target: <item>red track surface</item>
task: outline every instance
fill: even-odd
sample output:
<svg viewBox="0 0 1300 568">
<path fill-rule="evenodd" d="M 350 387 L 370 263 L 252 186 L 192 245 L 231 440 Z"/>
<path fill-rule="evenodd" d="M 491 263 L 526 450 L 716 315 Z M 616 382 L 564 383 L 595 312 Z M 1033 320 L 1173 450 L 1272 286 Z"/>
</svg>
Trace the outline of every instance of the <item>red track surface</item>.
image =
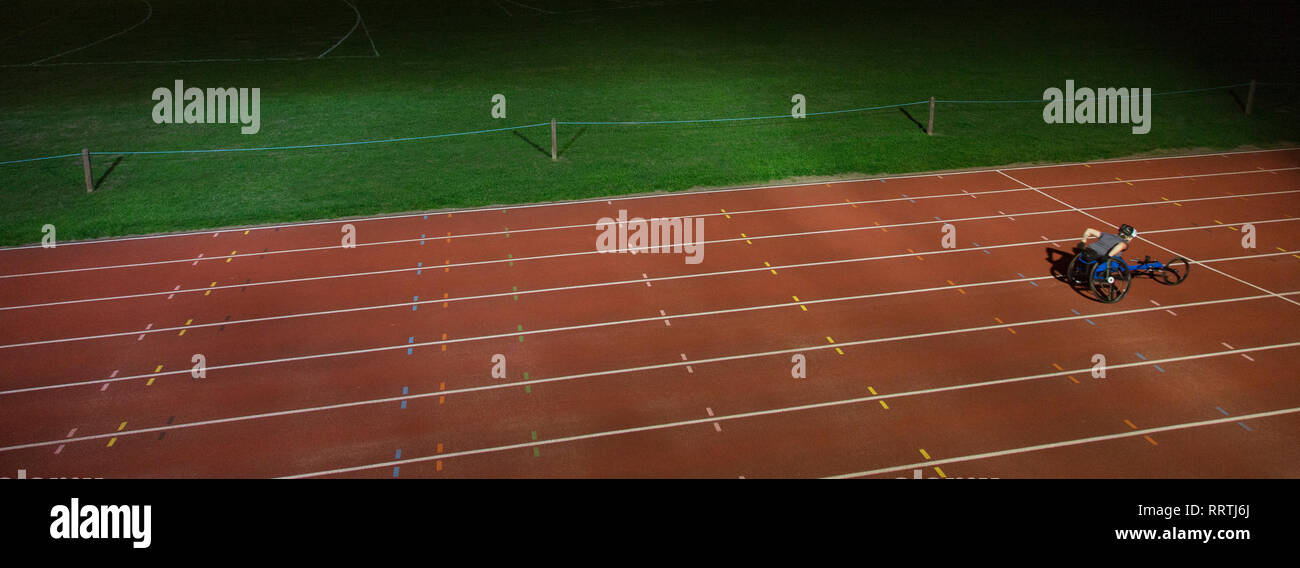
<svg viewBox="0 0 1300 568">
<path fill-rule="evenodd" d="M 894 477 L 1300 477 L 1300 255 L 1300 150 L 1287 150 L 1008 169 L 413 215 L 0 250 L 0 474 L 46 477 L 572 477 L 738 477 L 867 476 Z M 1124 221 L 1143 232 L 1127 256 L 1198 260 L 1185 284 L 1170 288 L 1140 277 L 1120 304 L 1101 305 L 1052 277 L 1051 249 L 1068 251 L 1086 226 L 1108 229 Z M 596 254 L 594 222 L 621 209 L 637 217 L 705 216 L 704 263 L 687 265 L 682 254 Z M 356 226 L 358 248 L 338 247 L 344 222 Z M 957 249 L 941 249 L 942 224 L 954 225 Z M 794 354 L 806 356 L 808 378 L 791 378 Z M 195 353 L 206 357 L 207 378 L 189 376 Z M 495 354 L 505 355 L 507 379 L 491 378 Z M 1095 353 L 1106 357 L 1106 379 L 1090 376 Z M 1243 223 L 1256 228 L 1256 249 L 1242 248 Z"/>
</svg>

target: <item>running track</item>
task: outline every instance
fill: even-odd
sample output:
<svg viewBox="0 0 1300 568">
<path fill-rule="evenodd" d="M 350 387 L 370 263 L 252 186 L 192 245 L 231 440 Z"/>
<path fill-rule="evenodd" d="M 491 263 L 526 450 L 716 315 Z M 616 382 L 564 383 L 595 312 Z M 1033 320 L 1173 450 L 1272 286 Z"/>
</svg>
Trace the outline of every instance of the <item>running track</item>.
<svg viewBox="0 0 1300 568">
<path fill-rule="evenodd" d="M 85 477 L 1297 477 L 1300 469 L 1300 252 L 1300 148 L 950 173 L 407 215 L 0 249 L 0 476 Z M 1128 257 L 1181 255 L 1197 261 L 1187 282 L 1172 288 L 1139 278 L 1124 302 L 1100 305 L 1055 279 L 1051 270 L 1087 226 L 1111 230 L 1123 221 L 1143 231 Z M 687 265 L 682 254 L 595 254 L 595 222 L 621 209 L 638 217 L 704 216 L 704 263 Z M 340 248 L 342 224 L 355 226 L 358 247 Z M 943 224 L 955 226 L 956 248 L 941 247 Z M 195 353 L 206 359 L 206 378 L 190 377 Z M 1256 229 L 1256 248 L 1242 248 L 1243 224 Z M 796 354 L 806 359 L 807 378 L 791 378 Z M 1106 378 L 1091 377 L 1096 354 L 1106 357 Z M 504 356 L 506 378 L 492 378 L 494 355 Z"/>
</svg>

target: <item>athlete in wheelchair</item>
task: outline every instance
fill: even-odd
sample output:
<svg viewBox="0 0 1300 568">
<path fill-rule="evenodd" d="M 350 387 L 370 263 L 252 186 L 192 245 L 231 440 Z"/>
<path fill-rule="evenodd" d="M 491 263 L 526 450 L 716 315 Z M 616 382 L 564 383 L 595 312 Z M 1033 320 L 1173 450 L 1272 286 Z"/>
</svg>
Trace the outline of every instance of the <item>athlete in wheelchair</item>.
<svg viewBox="0 0 1300 568">
<path fill-rule="evenodd" d="M 1118 233 L 1106 233 L 1090 228 L 1086 230 L 1077 248 L 1077 254 L 1071 261 L 1065 274 L 1070 283 L 1089 288 L 1101 303 L 1116 303 L 1127 294 L 1133 274 L 1146 274 L 1162 284 L 1173 285 L 1181 283 L 1188 273 L 1190 263 L 1184 258 L 1174 258 L 1166 264 L 1148 257 L 1133 265 L 1127 264 L 1121 254 L 1138 235 L 1137 229 L 1125 223 L 1119 227 Z M 1090 238 L 1097 239 L 1091 243 L 1087 243 Z"/>
</svg>

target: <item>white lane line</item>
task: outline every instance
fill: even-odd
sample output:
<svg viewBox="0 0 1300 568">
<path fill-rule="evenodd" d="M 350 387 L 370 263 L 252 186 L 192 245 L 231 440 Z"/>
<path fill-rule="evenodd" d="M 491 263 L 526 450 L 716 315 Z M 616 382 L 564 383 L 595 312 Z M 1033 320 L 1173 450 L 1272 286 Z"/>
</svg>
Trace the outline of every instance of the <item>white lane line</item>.
<svg viewBox="0 0 1300 568">
<path fill-rule="evenodd" d="M 935 173 L 924 173 L 791 184 L 772 184 L 708 190 L 659 193 L 613 197 L 605 197 L 505 206 L 443 210 L 434 210 L 378 216 L 342 218 L 301 222 L 247 226 L 227 227 L 222 230 L 262 230 L 308 226 L 390 220 L 437 214 L 460 214 L 530 208 L 539 208 L 587 204 L 613 200 L 626 201 L 645 199 L 654 199 L 736 192 L 823 186 L 827 183 L 855 183 L 891 179 L 911 179 L 933 177 Z M 1135 161 L 1174 159 L 1189 159 L 1225 155 L 1262 153 L 1300 150 L 1300 148 L 1278 148 L 1274 149 L 1198 154 L 1141 159 L 1122 159 L 1072 163 L 1043 166 L 1008 167 L 1000 170 L 1021 170 L 1054 168 L 1074 165 L 1120 163 Z M 206 233 L 209 229 L 160 234 L 60 242 L 59 246 L 66 246 L 191 236 Z M 1258 169 L 1237 172 L 1202 174 L 1198 176 L 1176 176 L 1172 178 L 1150 178 L 1155 179 L 1170 179 L 1227 175 L 1238 173 L 1257 173 Z M 957 172 L 946 172 L 946 175 L 976 174 L 998 172 L 999 167 Z M 39 244 L 1 247 L 0 251 L 40 248 Z M 158 63 L 172 63 L 167 60 Z"/>
<path fill-rule="evenodd" d="M 1098 208 L 1089 208 L 1083 209 L 1075 207 L 1066 202 L 1027 184 L 999 170 L 999 173 L 1014 181 L 1034 190 L 1046 197 L 1073 209 L 1077 212 L 1092 218 L 1101 223 L 1114 227 L 1119 227 L 1085 211 Z M 1260 291 L 1272 294 L 1272 292 L 1262 287 L 1228 274 L 1211 266 L 1205 266 L 1211 271 Z M 1183 255 L 1146 238 L 1147 243 L 1176 256 L 1187 258 Z M 1276 297 L 1300 307 L 1300 302 L 1280 296 Z"/>
<path fill-rule="evenodd" d="M 0 68 L 16 68 L 72 66 L 121 65 L 152 64 L 207 63 L 243 63 L 266 62 L 303 61 L 317 61 L 318 57 L 310 56 L 304 57 L 276 57 L 254 58 L 212 58 L 190 59 L 156 60 L 93 61 L 44 63 L 36 65 L 30 64 L 10 64 L 0 65 Z M 331 57 L 332 59 L 351 58 L 362 58 L 371 59 L 375 56 L 367 55 L 340 55 Z M 208 229 L 190 231 L 190 233 L 205 233 Z M 173 233 L 172 237 L 180 233 Z"/>
<path fill-rule="evenodd" d="M 943 459 L 876 469 L 869 471 L 839 474 L 828 478 L 832 480 L 843 480 L 854 477 L 877 476 L 882 473 L 904 472 L 933 465 L 941 465 L 996 458 L 1063 447 L 1086 445 L 1086 443 L 1107 442 L 1113 439 L 1131 438 L 1164 432 L 1209 426 L 1242 420 L 1265 419 L 1267 417 L 1289 415 L 1300 411 L 1300 406 L 1242 416 L 1182 423 L 1115 434 L 1096 435 L 1090 438 L 1067 439 L 1067 441 L 1047 443 L 1042 445 L 1013 448 L 1009 450 L 994 451 Z"/>
<path fill-rule="evenodd" d="M 960 222 L 979 221 L 999 218 L 999 216 L 983 216 L 941 221 L 926 221 L 885 225 L 872 225 L 815 231 L 701 241 L 699 245 L 728 243 L 764 239 L 793 238 L 876 229 L 931 225 L 949 222 Z M 313 281 L 394 274 L 423 270 L 419 267 L 404 266 L 399 268 L 362 272 L 337 274 L 238 284 L 173 291 L 177 293 L 204 292 L 226 289 L 264 286 Z M 443 268 L 475 266 L 581 256 L 605 254 L 594 249 L 573 252 L 525 257 L 514 257 L 449 264 Z M 103 297 L 86 298 L 13 306 L 0 307 L 1 311 L 91 302 L 108 301 L 154 296 L 169 293 L 162 291 Z M 1026 213 L 1021 215 L 1043 215 L 1076 212 L 1074 209 Z M 1101 208 L 1154 205 L 1166 202 L 1099 207 Z M 647 246 L 633 248 L 628 250 L 649 250 Z M 1299 219 L 1282 219 L 1278 222 L 1295 221 Z M 943 249 L 948 252 L 968 249 Z M 1231 197 L 1215 197 L 1206 199 L 1227 199 Z M 1284 193 L 1300 193 L 1300 190 L 1292 190 Z M 1158 231 L 1146 231 L 1153 234 Z"/>
<path fill-rule="evenodd" d="M 152 329 L 152 323 L 144 329 L 85 336 L 40 340 L 11 344 L 0 345 L 0 349 L 17 348 L 49 344 L 111 338 L 141 333 L 140 340 L 148 333 L 163 333 L 185 329 L 242 324 L 378 310 L 417 307 L 421 305 L 499 298 L 528 294 L 537 294 L 633 284 L 644 280 L 630 280 L 496 293 L 462 297 L 417 301 L 261 317 Z M 950 289 L 945 287 L 929 287 L 908 289 L 855 296 L 825 299 L 807 302 L 795 302 L 801 304 L 830 302 L 930 292 Z M 773 267 L 777 269 L 790 269 L 830 264 L 849 263 L 913 256 L 909 253 L 876 257 L 870 257 Z M 660 277 L 653 280 L 671 280 L 717 276 L 759 271 L 770 269 L 765 267 L 761 269 L 741 269 L 728 271 Z M 962 285 L 970 288 L 995 285 L 1021 283 L 1052 279 L 1052 275 L 1003 280 L 979 282 Z M 970 252 L 978 250 L 1040 244 L 1038 241 L 1003 245 L 989 245 L 976 248 L 923 251 L 923 254 L 937 254 Z M 1286 252 L 1190 261 L 1192 265 L 1262 258 L 1292 254 Z M 661 309 L 661 314 L 667 322 L 669 317 Z"/>
<path fill-rule="evenodd" d="M 857 472 L 833 476 L 829 479 L 841 479 L 874 475 L 904 471 L 930 466 L 973 461 L 1092 443 L 1149 435 L 1157 433 L 1222 424 L 1247 419 L 1257 419 L 1290 414 L 1300 412 L 1300 406 L 1240 416 L 1184 423 L 1084 438 L 963 456 Z"/>
<path fill-rule="evenodd" d="M 348 39 L 361 23 L 361 16 L 359 11 L 349 0 L 341 0 L 353 10 L 356 16 L 356 20 L 350 30 L 332 46 L 317 56 L 317 59 L 322 58 L 336 48 L 347 39 Z"/>
<path fill-rule="evenodd" d="M 543 9 L 520 3 L 514 0 L 503 0 L 505 1 L 518 6 L 524 8 L 535 11 L 541 13 L 551 15 L 557 14 L 557 12 Z"/>
<path fill-rule="evenodd" d="M 536 379 L 486 387 L 472 387 L 456 391 L 437 391 L 441 395 L 497 388 L 513 387 L 599 376 L 687 366 L 690 373 L 689 364 L 712 363 L 797 353 L 802 351 L 838 348 L 1003 329 L 1015 326 L 1030 326 L 1149 312 L 1160 308 L 1138 308 L 1130 310 L 1014 322 L 1003 322 L 993 325 L 928 332 L 791 348 L 773 351 L 713 357 L 689 361 L 655 364 L 621 369 L 589 372 L 546 379 Z M 522 336 L 518 330 L 514 332 L 467 338 L 439 340 L 420 343 L 411 343 L 255 361 L 249 361 L 206 367 L 209 372 L 250 367 L 433 346 L 474 341 L 481 341 Z M 146 378 L 188 374 L 189 368 L 116 378 L 35 386 L 0 391 L 0 396 Z M 523 334 L 537 335 L 652 321 L 659 319 L 652 317 L 632 320 L 586 324 L 528 331 Z M 1192 302 L 1173 306 L 1180 308 L 1250 301 L 1275 297 L 1269 294 Z M 675 317 L 700 317 L 716 314 L 799 305 L 793 303 L 781 305 L 697 313 Z M 1300 294 L 1300 290 L 1282 293 L 1286 295 Z M 818 300 L 803 303 L 822 302 Z"/>
<path fill-rule="evenodd" d="M 709 217 L 778 212 L 820 208 L 877 204 L 916 199 L 941 199 L 959 197 L 964 194 L 937 194 L 910 198 L 899 198 L 820 203 L 806 205 L 722 212 L 707 212 L 690 215 L 677 215 L 681 217 Z M 0 274 L 0 279 L 68 273 L 84 271 L 163 265 L 172 263 L 191 262 L 195 265 L 205 256 L 201 253 L 198 257 L 95 266 L 9 274 Z M 596 228 L 596 223 L 560 225 L 533 228 L 450 235 L 447 239 L 457 239 L 501 236 L 511 233 L 522 233 L 590 228 Z M 341 244 L 325 246 L 239 254 L 214 257 L 208 260 L 219 260 L 223 258 L 231 258 L 323 251 L 343 248 Z M 357 243 L 355 247 L 383 246 L 422 242 L 428 239 L 420 238 Z M 991 194 L 1035 191 L 1031 188 L 1017 187 L 1018 188 L 985 191 L 978 194 Z M 1295 192 L 1299 190 L 1216 197 L 1214 199 L 1227 199 L 1233 197 L 1260 196 Z M 1065 187 L 1071 187 L 1116 182 L 1090 182 L 1082 184 L 1071 184 L 1047 187 L 1047 189 Z M 1214 175 L 1230 175 L 1259 173 L 1256 169 L 1236 172 L 1228 172 Z M 1179 176 L 1135 181 L 1146 181 L 1178 178 L 1187 176 Z M 1189 202 L 1207 198 L 1189 198 Z M 1011 217 L 999 209 L 999 215 Z M 896 227 L 887 224 L 886 228 Z M 330 221 L 342 223 L 347 221 Z"/>
<path fill-rule="evenodd" d="M 499 447 L 440 454 L 436 457 L 454 457 L 623 434 L 728 420 L 869 402 L 887 398 L 917 396 L 1065 376 L 1075 373 L 1089 372 L 1091 368 L 1086 368 L 947 386 L 886 395 L 877 395 L 714 417 L 573 436 Z M 52 445 L 101 439 L 116 436 L 122 437 L 174 429 L 191 428 L 379 404 L 436 396 L 439 392 L 425 394 L 398 396 L 386 398 L 215 419 L 87 436 L 74 439 L 62 439 L 0 447 L 0 452 L 12 451 Z M 1207 352 L 1164 359 L 1111 365 L 1111 370 L 1209 358 L 1248 351 L 1252 352 L 1300 346 L 1300 341 L 1231 351 Z M 386 464 L 372 464 L 365 466 L 299 475 L 304 477 L 381 467 Z M 452 391 L 440 391 L 444 394 L 502 387 L 477 387 Z"/>
<path fill-rule="evenodd" d="M 0 44 L 4 43 L 21 36 L 36 29 L 40 28 L 60 17 L 66 14 L 66 12 L 62 12 L 57 14 L 56 14 L 39 23 L 10 35 L 0 40 Z"/>
<path fill-rule="evenodd" d="M 545 444 L 555 444 L 700 424 L 712 421 L 718 422 L 823 408 L 863 403 L 885 398 L 885 396 L 872 396 L 749 412 L 736 414 L 600 432 L 547 440 Z M 293 475 L 284 478 L 301 478 L 348 473 L 402 464 L 504 451 L 526 447 L 532 444 L 515 444 L 422 457 Z M 1088 372 L 1088 368 L 1037 375 L 1018 377 L 907 392 L 902 396 L 914 396 L 1064 376 L 1068 373 Z M 1300 412 L 1300 407 L 1287 410 L 1221 419 L 1211 422 L 1219 423 L 1258 418 L 1281 413 Z M 1124 367 L 1145 366 L 1149 363 L 1162 363 L 1177 360 L 1188 360 L 1219 356 L 1221 352 L 1186 356 L 1153 362 L 1125 364 Z M 963 458 L 924 461 L 919 467 L 943 465 Z M 914 469 L 918 464 L 908 464 L 897 469 Z M 1124 433 L 1120 436 L 1142 435 L 1140 431 Z M 1164 431 L 1173 427 L 1162 427 L 1149 430 Z M 1300 346 L 1299 342 L 1284 345 L 1288 347 Z M 849 476 L 866 475 L 871 473 L 854 473 Z"/>
<path fill-rule="evenodd" d="M 380 55 L 374 42 L 373 38 L 369 32 L 364 20 L 357 9 L 358 17 L 361 21 L 362 28 L 372 48 L 372 52 L 377 59 Z"/>
<path fill-rule="evenodd" d="M 152 5 L 146 0 L 140 0 L 147 5 L 147 14 L 143 19 L 127 28 L 88 44 L 51 56 L 33 62 L 28 65 L 34 66 L 49 60 L 80 51 L 129 32 L 148 21 L 152 15 Z"/>
</svg>

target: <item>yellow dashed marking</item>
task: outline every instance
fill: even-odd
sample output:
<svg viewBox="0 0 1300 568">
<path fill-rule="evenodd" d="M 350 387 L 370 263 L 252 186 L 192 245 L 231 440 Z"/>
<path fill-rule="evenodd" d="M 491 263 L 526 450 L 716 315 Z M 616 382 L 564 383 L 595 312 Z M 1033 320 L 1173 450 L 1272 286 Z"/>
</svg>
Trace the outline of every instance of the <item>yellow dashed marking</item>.
<svg viewBox="0 0 1300 568">
<path fill-rule="evenodd" d="M 889 408 L 885 401 L 881 400 L 877 402 L 879 402 L 883 409 L 888 410 Z"/>
<path fill-rule="evenodd" d="M 250 231 L 248 230 L 247 230 L 242 234 L 247 235 L 248 235 Z"/>
<path fill-rule="evenodd" d="M 1167 197 L 1161 196 L 1161 199 L 1165 201 L 1169 201 L 1169 199 Z"/>
<path fill-rule="evenodd" d="M 116 437 L 112 437 L 108 442 L 106 447 L 112 447 L 115 443 L 117 439 Z"/>
<path fill-rule="evenodd" d="M 724 213 L 725 217 L 728 219 L 732 218 L 731 217 L 728 213 L 727 215 L 725 209 L 720 209 L 721 212 Z"/>
<path fill-rule="evenodd" d="M 840 355 L 844 355 L 844 352 L 841 350 L 842 349 L 837 347 L 835 350 Z"/>
<path fill-rule="evenodd" d="M 933 468 L 938 474 L 941 478 L 946 478 L 946 474 L 937 466 Z"/>
<path fill-rule="evenodd" d="M 868 388 L 869 392 L 873 395 L 877 395 L 877 393 L 873 387 L 869 386 Z"/>
<path fill-rule="evenodd" d="M 827 336 L 826 339 L 827 339 L 829 343 L 834 344 L 834 340 L 829 336 Z"/>
<path fill-rule="evenodd" d="M 233 261 L 233 257 L 237 252 L 236 250 L 232 250 L 230 254 L 226 260 L 227 263 L 231 262 L 232 259 Z"/>
<path fill-rule="evenodd" d="M 156 378 L 157 377 L 152 377 L 147 381 L 146 386 L 152 386 Z"/>
<path fill-rule="evenodd" d="M 1219 220 L 1215 219 L 1214 222 L 1221 225 L 1224 224 Z"/>
<path fill-rule="evenodd" d="M 157 366 L 154 372 L 156 373 L 160 372 L 163 368 L 163 364 L 162 366 L 161 364 Z"/>
<path fill-rule="evenodd" d="M 211 291 L 212 290 L 206 290 L 204 296 L 210 295 Z M 215 281 L 210 283 L 209 288 L 214 287 L 216 283 Z"/>
<path fill-rule="evenodd" d="M 124 421 L 122 422 L 121 422 L 116 431 L 120 432 L 124 429 L 127 423 L 128 422 Z"/>
<path fill-rule="evenodd" d="M 931 456 L 927 453 L 925 449 L 921 448 L 922 449 L 919 449 L 920 454 L 927 460 L 931 459 Z"/>
<path fill-rule="evenodd" d="M 1282 252 L 1287 252 L 1286 249 L 1283 248 L 1279 246 L 1274 248 Z"/>
</svg>

